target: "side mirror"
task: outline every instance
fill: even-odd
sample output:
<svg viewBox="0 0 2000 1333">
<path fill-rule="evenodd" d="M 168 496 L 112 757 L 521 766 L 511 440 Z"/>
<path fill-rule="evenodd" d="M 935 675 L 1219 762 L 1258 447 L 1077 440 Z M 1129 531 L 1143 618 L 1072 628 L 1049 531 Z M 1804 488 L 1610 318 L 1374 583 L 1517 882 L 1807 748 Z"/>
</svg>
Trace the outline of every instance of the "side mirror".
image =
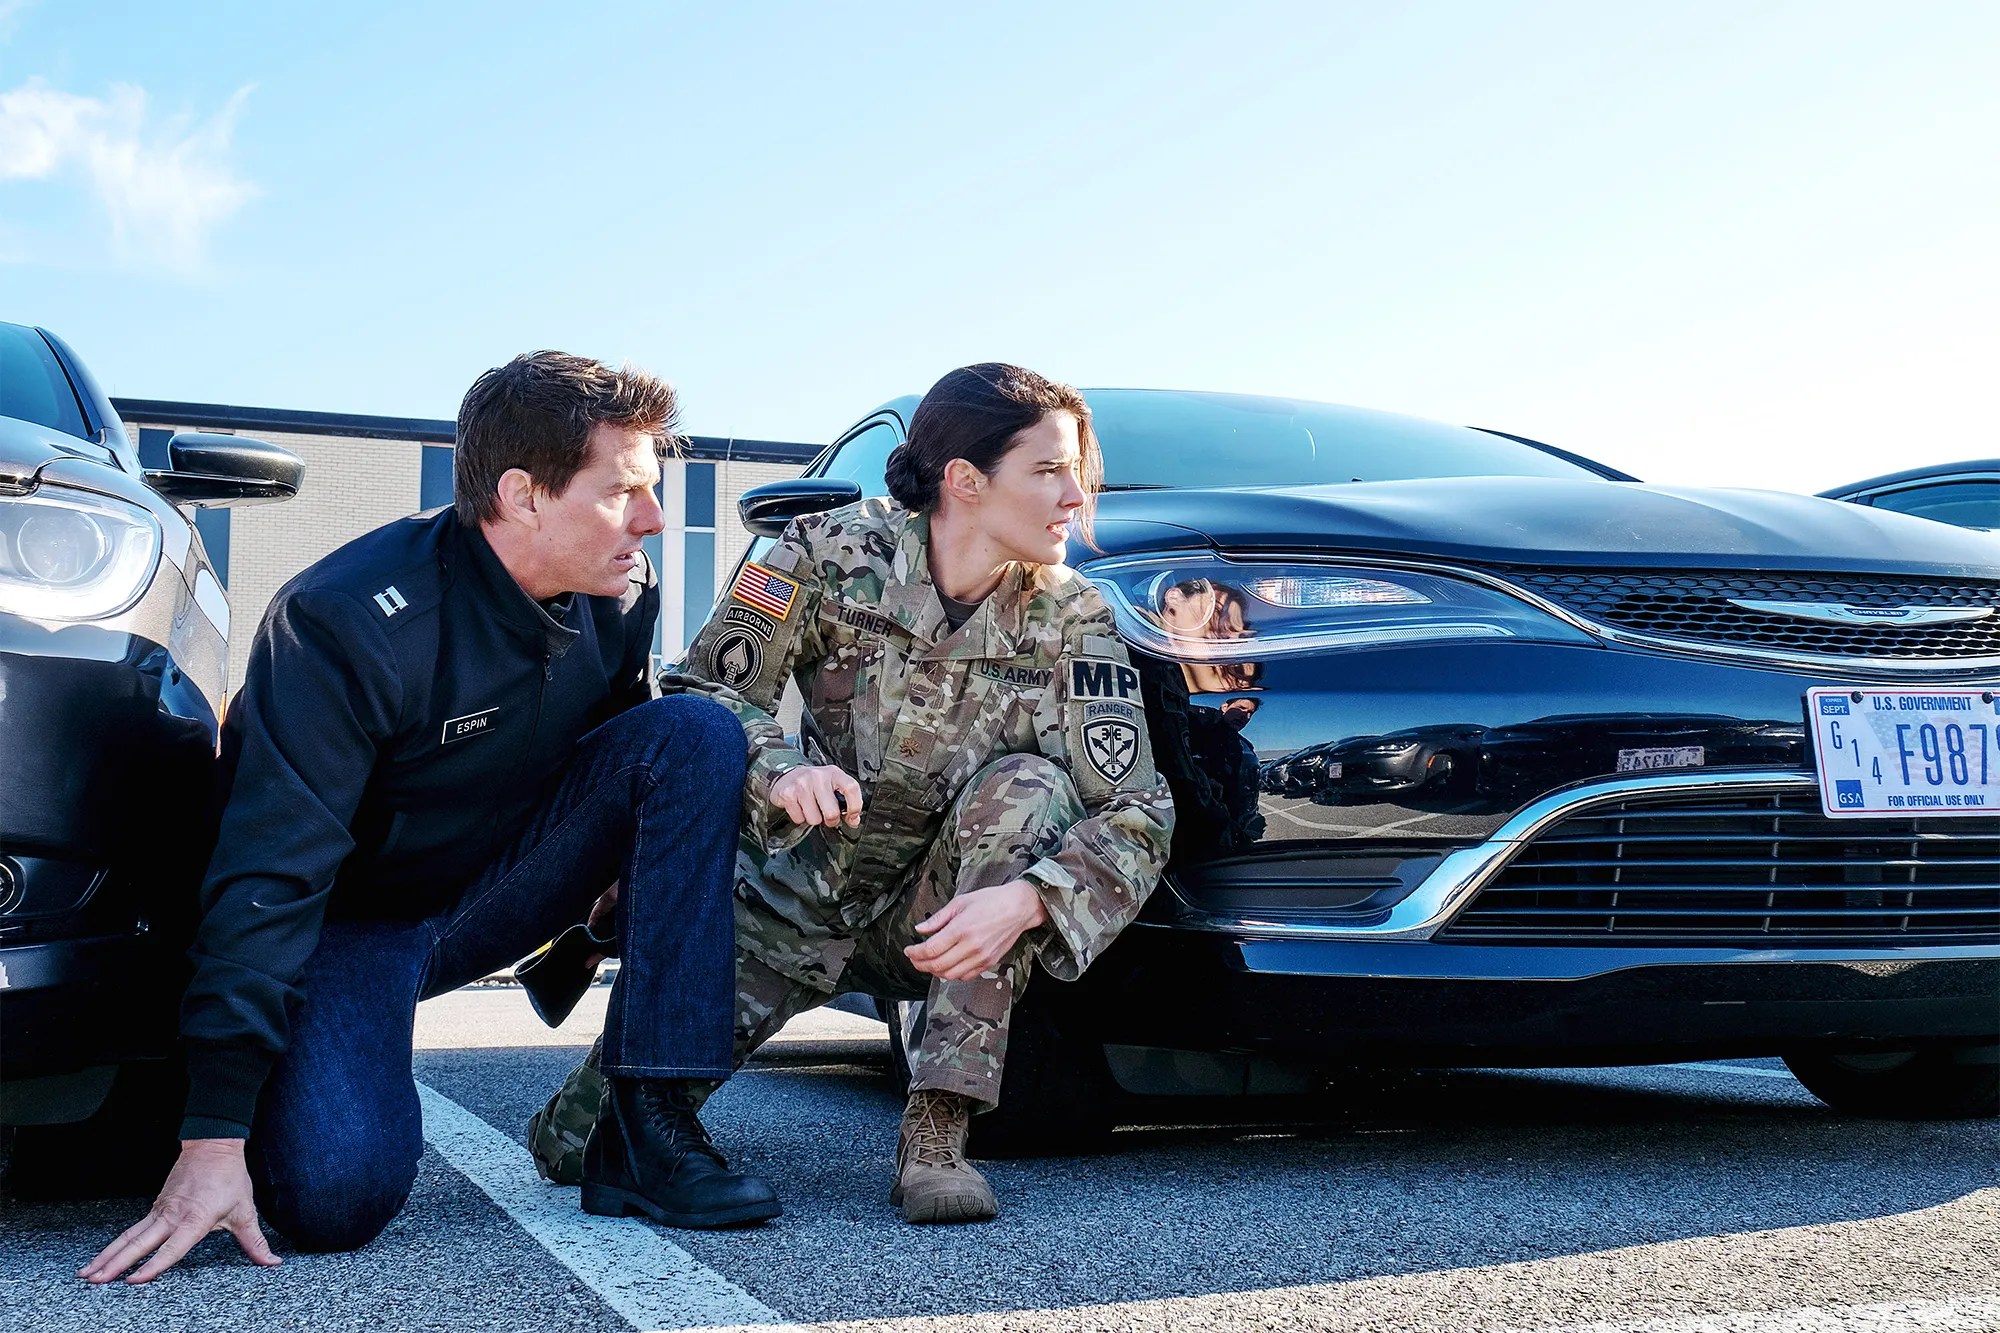
<svg viewBox="0 0 2000 1333">
<path fill-rule="evenodd" d="M 249 437 L 199 432 L 177 432 L 168 442 L 169 470 L 147 470 L 145 480 L 172 502 L 208 507 L 238 506 L 290 499 L 296 495 L 304 476 L 304 462 L 289 450 Z"/>
<path fill-rule="evenodd" d="M 744 492 L 738 500 L 739 515 L 744 527 L 757 536 L 778 537 L 792 518 L 854 503 L 862 498 L 862 488 L 856 481 L 828 478 L 806 478 L 769 483 Z"/>
</svg>

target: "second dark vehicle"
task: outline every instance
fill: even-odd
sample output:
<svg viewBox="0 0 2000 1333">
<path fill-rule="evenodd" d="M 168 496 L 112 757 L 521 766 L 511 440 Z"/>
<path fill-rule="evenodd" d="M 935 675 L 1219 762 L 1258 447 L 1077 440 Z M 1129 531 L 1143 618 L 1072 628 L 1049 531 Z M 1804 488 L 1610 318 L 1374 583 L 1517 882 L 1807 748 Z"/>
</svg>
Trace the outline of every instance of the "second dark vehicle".
<svg viewBox="0 0 2000 1333">
<path fill-rule="evenodd" d="M 2000 530 L 2000 458 L 1933 465 L 1889 474 L 1820 493 L 1825 497 L 1983 530 Z"/>
<path fill-rule="evenodd" d="M 1807 1087 L 1834 1106 L 1861 1114 L 1986 1117 L 2000 1107 L 2000 538 L 1855 505 L 1774 493 L 1645 485 L 1581 458 L 1510 436 L 1314 402 L 1111 389 L 1089 393 L 1107 471 L 1094 550 L 1073 541 L 1072 562 L 1105 592 L 1142 672 L 1157 755 L 1180 809 L 1173 864 L 1141 918 L 1076 985 L 1037 980 L 1022 1009 L 1001 1107 L 978 1130 L 990 1149 L 1074 1142 L 1109 1125 L 1117 1092 L 1223 1094 L 1310 1089 L 1341 1064 L 1575 1065 L 1782 1055 Z M 860 421 L 797 480 L 746 493 L 740 510 L 763 548 L 789 515 L 884 493 L 883 468 L 917 401 L 905 397 Z M 886 1007 L 899 1047 L 923 1019 L 921 1004 Z"/>
</svg>

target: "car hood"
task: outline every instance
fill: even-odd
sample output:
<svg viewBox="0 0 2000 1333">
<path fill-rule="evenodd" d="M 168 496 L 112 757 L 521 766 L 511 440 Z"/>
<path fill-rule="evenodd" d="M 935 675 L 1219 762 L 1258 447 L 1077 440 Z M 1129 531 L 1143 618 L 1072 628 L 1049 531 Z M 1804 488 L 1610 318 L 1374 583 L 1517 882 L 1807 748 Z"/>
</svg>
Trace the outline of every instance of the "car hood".
<svg viewBox="0 0 2000 1333">
<path fill-rule="evenodd" d="M 1834 570 L 2000 577 L 2000 536 L 1819 498 L 1767 491 L 1677 487 L 1580 479 L 1474 477 L 1259 489 L 1134 491 L 1103 496 L 1103 516 L 1191 528 L 1221 550 L 1352 551 L 1486 563 L 1584 567 L 1659 567 Z"/>
<path fill-rule="evenodd" d="M 22 485 L 50 460 L 69 457 L 82 457 L 102 462 L 104 451 L 92 447 L 90 443 L 20 419 L 0 416 L 0 484 Z"/>
</svg>

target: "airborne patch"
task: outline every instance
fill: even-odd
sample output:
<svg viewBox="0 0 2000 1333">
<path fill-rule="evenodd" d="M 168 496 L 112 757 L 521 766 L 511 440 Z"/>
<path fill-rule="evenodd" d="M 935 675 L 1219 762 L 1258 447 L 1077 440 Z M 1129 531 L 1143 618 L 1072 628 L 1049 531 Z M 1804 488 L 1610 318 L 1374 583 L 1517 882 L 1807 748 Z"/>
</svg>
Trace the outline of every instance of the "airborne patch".
<svg viewBox="0 0 2000 1333">
<path fill-rule="evenodd" d="M 725 609 L 724 624 L 746 628 L 767 643 L 774 637 L 777 623 L 765 616 L 742 606 L 730 606 Z"/>
<path fill-rule="evenodd" d="M 1140 680 L 1137 670 L 1124 663 L 1101 659 L 1077 658 L 1070 662 L 1070 697 L 1074 699 L 1109 699 L 1128 700 L 1140 695 Z"/>
</svg>

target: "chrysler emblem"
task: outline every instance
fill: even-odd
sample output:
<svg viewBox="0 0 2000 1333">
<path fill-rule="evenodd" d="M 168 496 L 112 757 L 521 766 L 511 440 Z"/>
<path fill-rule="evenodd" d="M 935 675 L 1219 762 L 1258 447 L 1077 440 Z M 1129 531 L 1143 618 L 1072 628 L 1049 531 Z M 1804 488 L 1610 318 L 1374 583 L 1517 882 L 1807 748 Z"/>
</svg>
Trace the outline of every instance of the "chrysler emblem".
<svg viewBox="0 0 2000 1333">
<path fill-rule="evenodd" d="M 1845 625 L 1884 625 L 1910 627 L 1957 623 L 1983 619 L 1994 615 L 1994 607 L 1860 606 L 1851 604 L 1732 599 L 1729 604 L 1751 611 Z"/>
</svg>

